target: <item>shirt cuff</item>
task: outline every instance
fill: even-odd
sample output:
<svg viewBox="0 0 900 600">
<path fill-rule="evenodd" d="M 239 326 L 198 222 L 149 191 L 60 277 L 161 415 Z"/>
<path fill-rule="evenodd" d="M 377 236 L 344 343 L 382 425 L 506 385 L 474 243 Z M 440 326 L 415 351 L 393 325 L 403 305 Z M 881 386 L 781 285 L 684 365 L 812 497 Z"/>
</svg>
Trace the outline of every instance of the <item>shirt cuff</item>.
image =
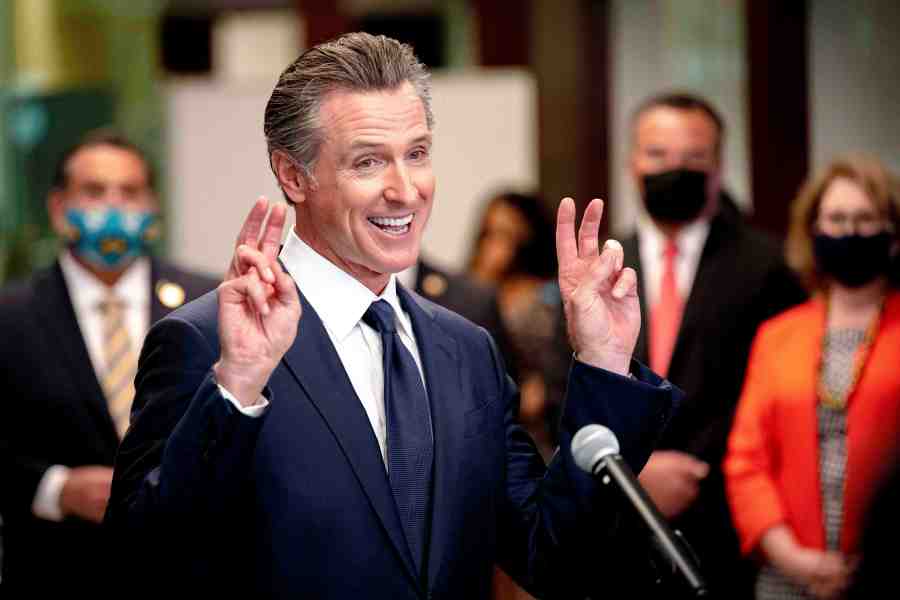
<svg viewBox="0 0 900 600">
<path fill-rule="evenodd" d="M 220 384 L 218 384 L 218 388 L 222 396 L 228 401 L 233 404 L 236 409 L 244 415 L 253 418 L 261 417 L 265 412 L 269 405 L 269 401 L 262 395 L 259 396 L 256 403 L 250 406 L 244 406 L 238 401 L 236 397 Z"/>
<path fill-rule="evenodd" d="M 624 375 L 610 371 L 608 372 L 618 375 L 634 380 L 637 380 L 637 378 L 629 367 L 628 374 Z M 601 367 L 596 367 L 580 360 L 577 354 L 577 352 L 573 352 L 572 357 L 574 360 L 593 368 L 599 368 Z M 601 369 L 607 372 L 607 369 Z"/>
<path fill-rule="evenodd" d="M 69 477 L 70 469 L 62 465 L 53 465 L 45 471 L 38 485 L 32 505 L 32 513 L 39 518 L 56 522 L 62 521 L 64 516 L 60 502 L 61 492 Z"/>
</svg>

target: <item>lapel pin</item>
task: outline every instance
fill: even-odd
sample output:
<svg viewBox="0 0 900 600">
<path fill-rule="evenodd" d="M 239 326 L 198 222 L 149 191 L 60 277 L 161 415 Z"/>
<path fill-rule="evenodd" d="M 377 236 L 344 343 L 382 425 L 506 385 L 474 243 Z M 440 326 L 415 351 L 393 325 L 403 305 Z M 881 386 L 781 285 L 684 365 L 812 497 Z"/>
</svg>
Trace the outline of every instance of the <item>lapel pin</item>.
<svg viewBox="0 0 900 600">
<path fill-rule="evenodd" d="M 164 280 L 157 282 L 156 289 L 157 296 L 161 304 L 168 308 L 173 309 L 182 305 L 185 300 L 185 293 L 184 288 L 176 283 Z"/>
<path fill-rule="evenodd" d="M 447 288 L 448 284 L 446 278 L 441 275 L 434 273 L 430 273 L 422 280 L 422 289 L 428 296 L 435 297 L 442 295 Z"/>
</svg>

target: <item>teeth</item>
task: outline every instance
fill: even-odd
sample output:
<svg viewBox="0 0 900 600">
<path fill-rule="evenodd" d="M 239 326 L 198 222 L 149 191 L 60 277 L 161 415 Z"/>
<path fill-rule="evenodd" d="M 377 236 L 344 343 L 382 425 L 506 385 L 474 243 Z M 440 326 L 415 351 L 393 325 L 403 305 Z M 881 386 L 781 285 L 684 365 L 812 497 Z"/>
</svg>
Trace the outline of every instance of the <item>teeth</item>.
<svg viewBox="0 0 900 600">
<path fill-rule="evenodd" d="M 410 224 L 413 218 L 412 214 L 399 218 L 377 217 L 370 217 L 369 221 L 379 226 L 390 227 L 402 227 Z"/>
</svg>

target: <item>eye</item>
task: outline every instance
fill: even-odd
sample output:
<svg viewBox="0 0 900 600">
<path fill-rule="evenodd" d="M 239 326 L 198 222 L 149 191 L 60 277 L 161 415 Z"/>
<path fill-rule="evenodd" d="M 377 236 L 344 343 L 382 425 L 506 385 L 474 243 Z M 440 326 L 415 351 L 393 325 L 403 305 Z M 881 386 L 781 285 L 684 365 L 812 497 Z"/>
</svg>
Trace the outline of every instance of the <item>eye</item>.
<svg viewBox="0 0 900 600">
<path fill-rule="evenodd" d="M 363 170 L 371 169 L 378 165 L 378 161 L 375 157 L 369 156 L 361 158 L 354 163 L 354 168 Z"/>
<path fill-rule="evenodd" d="M 81 192 L 85 197 L 93 199 L 102 197 L 105 192 L 105 187 L 102 185 L 94 183 L 87 183 L 82 186 Z"/>
<path fill-rule="evenodd" d="M 429 157 L 429 149 L 425 147 L 417 147 L 410 152 L 409 155 L 410 160 L 416 161 L 420 161 L 425 160 Z"/>
<path fill-rule="evenodd" d="M 143 199 L 146 193 L 146 189 L 142 187 L 130 185 L 126 185 L 122 187 L 122 195 L 125 199 L 130 201 L 139 200 Z"/>
<path fill-rule="evenodd" d="M 705 167 L 711 163 L 711 155 L 706 152 L 693 152 L 688 155 L 686 161 L 690 166 L 695 167 Z"/>
</svg>

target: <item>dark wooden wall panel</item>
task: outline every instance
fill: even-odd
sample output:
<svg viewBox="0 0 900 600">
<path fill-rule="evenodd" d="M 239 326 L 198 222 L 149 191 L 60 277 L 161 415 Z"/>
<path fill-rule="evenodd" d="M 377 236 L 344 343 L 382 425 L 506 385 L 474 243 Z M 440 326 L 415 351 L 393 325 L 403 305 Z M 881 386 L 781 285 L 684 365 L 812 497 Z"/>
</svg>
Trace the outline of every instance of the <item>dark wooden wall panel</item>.
<svg viewBox="0 0 900 600">
<path fill-rule="evenodd" d="M 786 232 L 789 218 L 789 205 L 807 175 L 809 167 L 809 109 L 808 36 L 809 9 L 807 1 L 746 0 L 747 27 L 749 112 L 752 198 L 754 210 L 752 222 L 780 236 Z"/>
</svg>

